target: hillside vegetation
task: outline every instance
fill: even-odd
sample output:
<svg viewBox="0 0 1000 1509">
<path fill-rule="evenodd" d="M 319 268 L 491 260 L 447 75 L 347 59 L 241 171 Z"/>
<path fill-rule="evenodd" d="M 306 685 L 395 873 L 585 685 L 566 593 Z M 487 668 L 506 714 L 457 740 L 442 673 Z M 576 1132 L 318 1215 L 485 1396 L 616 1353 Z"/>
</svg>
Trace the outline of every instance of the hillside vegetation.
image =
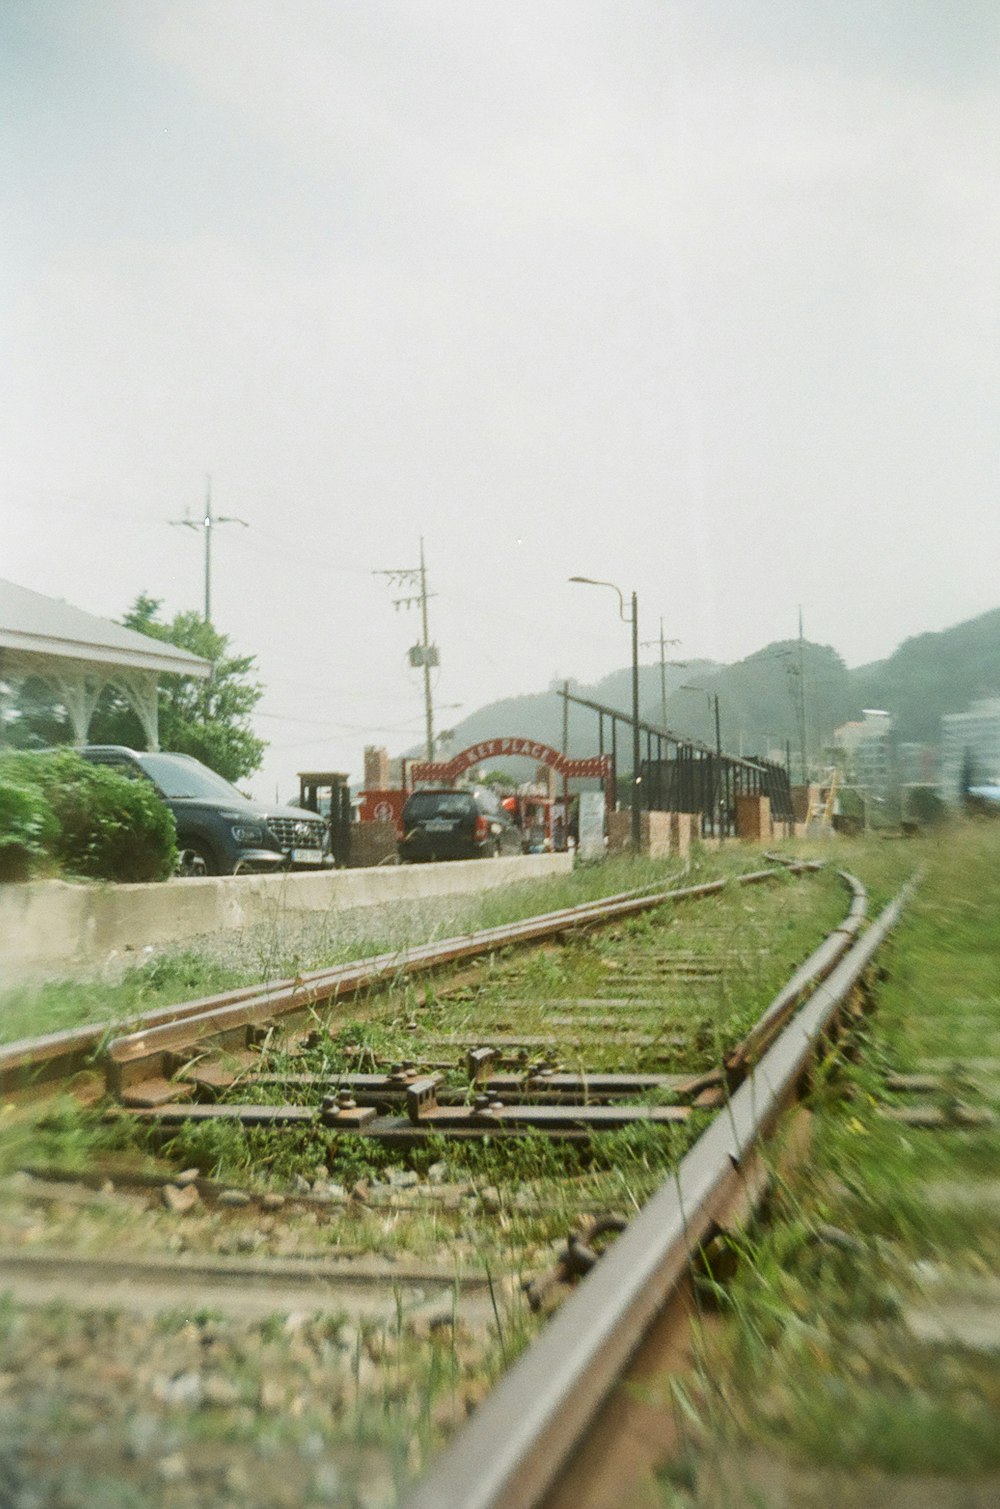
<svg viewBox="0 0 1000 1509">
<path fill-rule="evenodd" d="M 1000 695 L 1000 608 L 940 632 L 923 634 L 907 640 L 888 659 L 850 670 L 835 649 L 807 641 L 800 647 L 797 639 L 774 643 L 727 667 L 701 660 L 666 667 L 667 697 L 664 720 L 659 664 L 640 667 L 640 705 L 642 718 L 682 736 L 715 746 L 714 696 L 718 696 L 723 749 L 749 755 L 799 745 L 800 685 L 803 689 L 809 748 L 816 751 L 830 744 L 834 728 L 874 706 L 892 712 L 899 739 L 936 745 L 943 713 L 964 711 L 975 698 Z M 554 682 L 546 691 L 488 703 L 455 726 L 453 748 L 460 749 L 479 740 L 503 734 L 529 737 L 561 748 L 563 732 L 562 682 Z M 631 705 L 631 672 L 626 666 L 591 686 L 569 681 L 572 694 L 627 712 Z M 573 706 L 569 716 L 569 749 L 573 754 L 591 753 L 597 741 L 597 720 L 594 712 Z"/>
</svg>

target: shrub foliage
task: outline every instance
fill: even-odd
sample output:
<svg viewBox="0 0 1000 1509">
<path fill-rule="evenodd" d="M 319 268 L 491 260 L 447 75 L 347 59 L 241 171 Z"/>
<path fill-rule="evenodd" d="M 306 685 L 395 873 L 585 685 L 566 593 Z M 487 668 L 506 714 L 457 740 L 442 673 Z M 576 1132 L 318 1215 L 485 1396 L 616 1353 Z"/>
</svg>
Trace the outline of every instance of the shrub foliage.
<svg viewBox="0 0 1000 1509">
<path fill-rule="evenodd" d="M 55 833 L 55 821 L 51 808 L 38 788 L 0 772 L 0 881 L 19 881 L 28 879 L 32 873 L 46 865 Z"/>
<path fill-rule="evenodd" d="M 92 765 L 70 750 L 45 754 L 11 753 L 0 758 L 0 878 L 19 879 L 45 868 L 47 864 L 85 877 L 123 881 L 163 880 L 172 874 L 176 858 L 174 817 L 149 782 L 126 778 L 108 769 Z M 3 873 L 4 855 L 9 848 L 8 873 Z"/>
</svg>

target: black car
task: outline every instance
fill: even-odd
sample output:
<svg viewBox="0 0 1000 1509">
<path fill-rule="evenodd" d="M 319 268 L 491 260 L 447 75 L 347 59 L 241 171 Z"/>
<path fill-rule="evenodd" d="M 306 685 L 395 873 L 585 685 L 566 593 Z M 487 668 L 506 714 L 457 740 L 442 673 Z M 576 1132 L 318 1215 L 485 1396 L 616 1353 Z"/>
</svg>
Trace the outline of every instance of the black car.
<svg viewBox="0 0 1000 1509">
<path fill-rule="evenodd" d="M 398 845 L 399 858 L 411 862 L 488 857 L 523 853 L 522 834 L 489 788 L 476 786 L 456 789 L 426 789 L 413 792 L 402 807 L 403 836 Z"/>
<path fill-rule="evenodd" d="M 137 751 L 121 746 L 93 746 L 80 749 L 81 756 L 93 763 L 108 766 L 120 774 L 151 781 L 173 814 L 177 828 L 178 874 L 188 876 L 272 871 L 289 865 L 296 868 L 321 868 L 332 864 L 324 818 L 307 811 L 252 802 L 221 776 L 191 756 L 176 753 Z"/>
</svg>

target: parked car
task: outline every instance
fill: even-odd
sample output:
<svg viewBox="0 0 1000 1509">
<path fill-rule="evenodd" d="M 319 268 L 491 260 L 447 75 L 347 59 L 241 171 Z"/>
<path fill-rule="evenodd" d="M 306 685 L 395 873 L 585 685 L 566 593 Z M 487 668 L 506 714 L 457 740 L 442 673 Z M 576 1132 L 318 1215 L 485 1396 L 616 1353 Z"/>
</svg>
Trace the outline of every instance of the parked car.
<svg viewBox="0 0 1000 1509">
<path fill-rule="evenodd" d="M 252 802 L 222 777 L 193 757 L 179 753 L 136 751 L 123 746 L 93 745 L 79 751 L 86 760 L 112 768 L 121 775 L 150 780 L 174 815 L 177 831 L 178 875 L 191 876 L 273 871 L 287 865 L 293 868 L 320 868 L 333 864 L 329 851 L 327 826 L 322 817 L 303 810 Z"/>
<path fill-rule="evenodd" d="M 415 862 L 500 856 L 504 854 L 520 854 L 523 850 L 522 834 L 489 788 L 475 786 L 455 789 L 424 789 L 412 793 L 402 807 L 403 836 L 398 846 L 400 860 Z"/>
</svg>

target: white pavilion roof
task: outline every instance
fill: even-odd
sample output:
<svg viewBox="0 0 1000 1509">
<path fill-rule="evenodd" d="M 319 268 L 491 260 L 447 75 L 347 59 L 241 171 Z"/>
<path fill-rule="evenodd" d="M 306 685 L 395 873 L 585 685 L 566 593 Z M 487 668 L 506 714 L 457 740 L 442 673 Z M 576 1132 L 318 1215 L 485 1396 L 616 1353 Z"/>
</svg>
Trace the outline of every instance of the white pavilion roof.
<svg viewBox="0 0 1000 1509">
<path fill-rule="evenodd" d="M 177 647 L 88 613 L 60 599 L 55 599 L 0 579 L 0 649 L 84 662 L 96 666 L 206 677 L 212 672 L 210 662 Z"/>
</svg>

